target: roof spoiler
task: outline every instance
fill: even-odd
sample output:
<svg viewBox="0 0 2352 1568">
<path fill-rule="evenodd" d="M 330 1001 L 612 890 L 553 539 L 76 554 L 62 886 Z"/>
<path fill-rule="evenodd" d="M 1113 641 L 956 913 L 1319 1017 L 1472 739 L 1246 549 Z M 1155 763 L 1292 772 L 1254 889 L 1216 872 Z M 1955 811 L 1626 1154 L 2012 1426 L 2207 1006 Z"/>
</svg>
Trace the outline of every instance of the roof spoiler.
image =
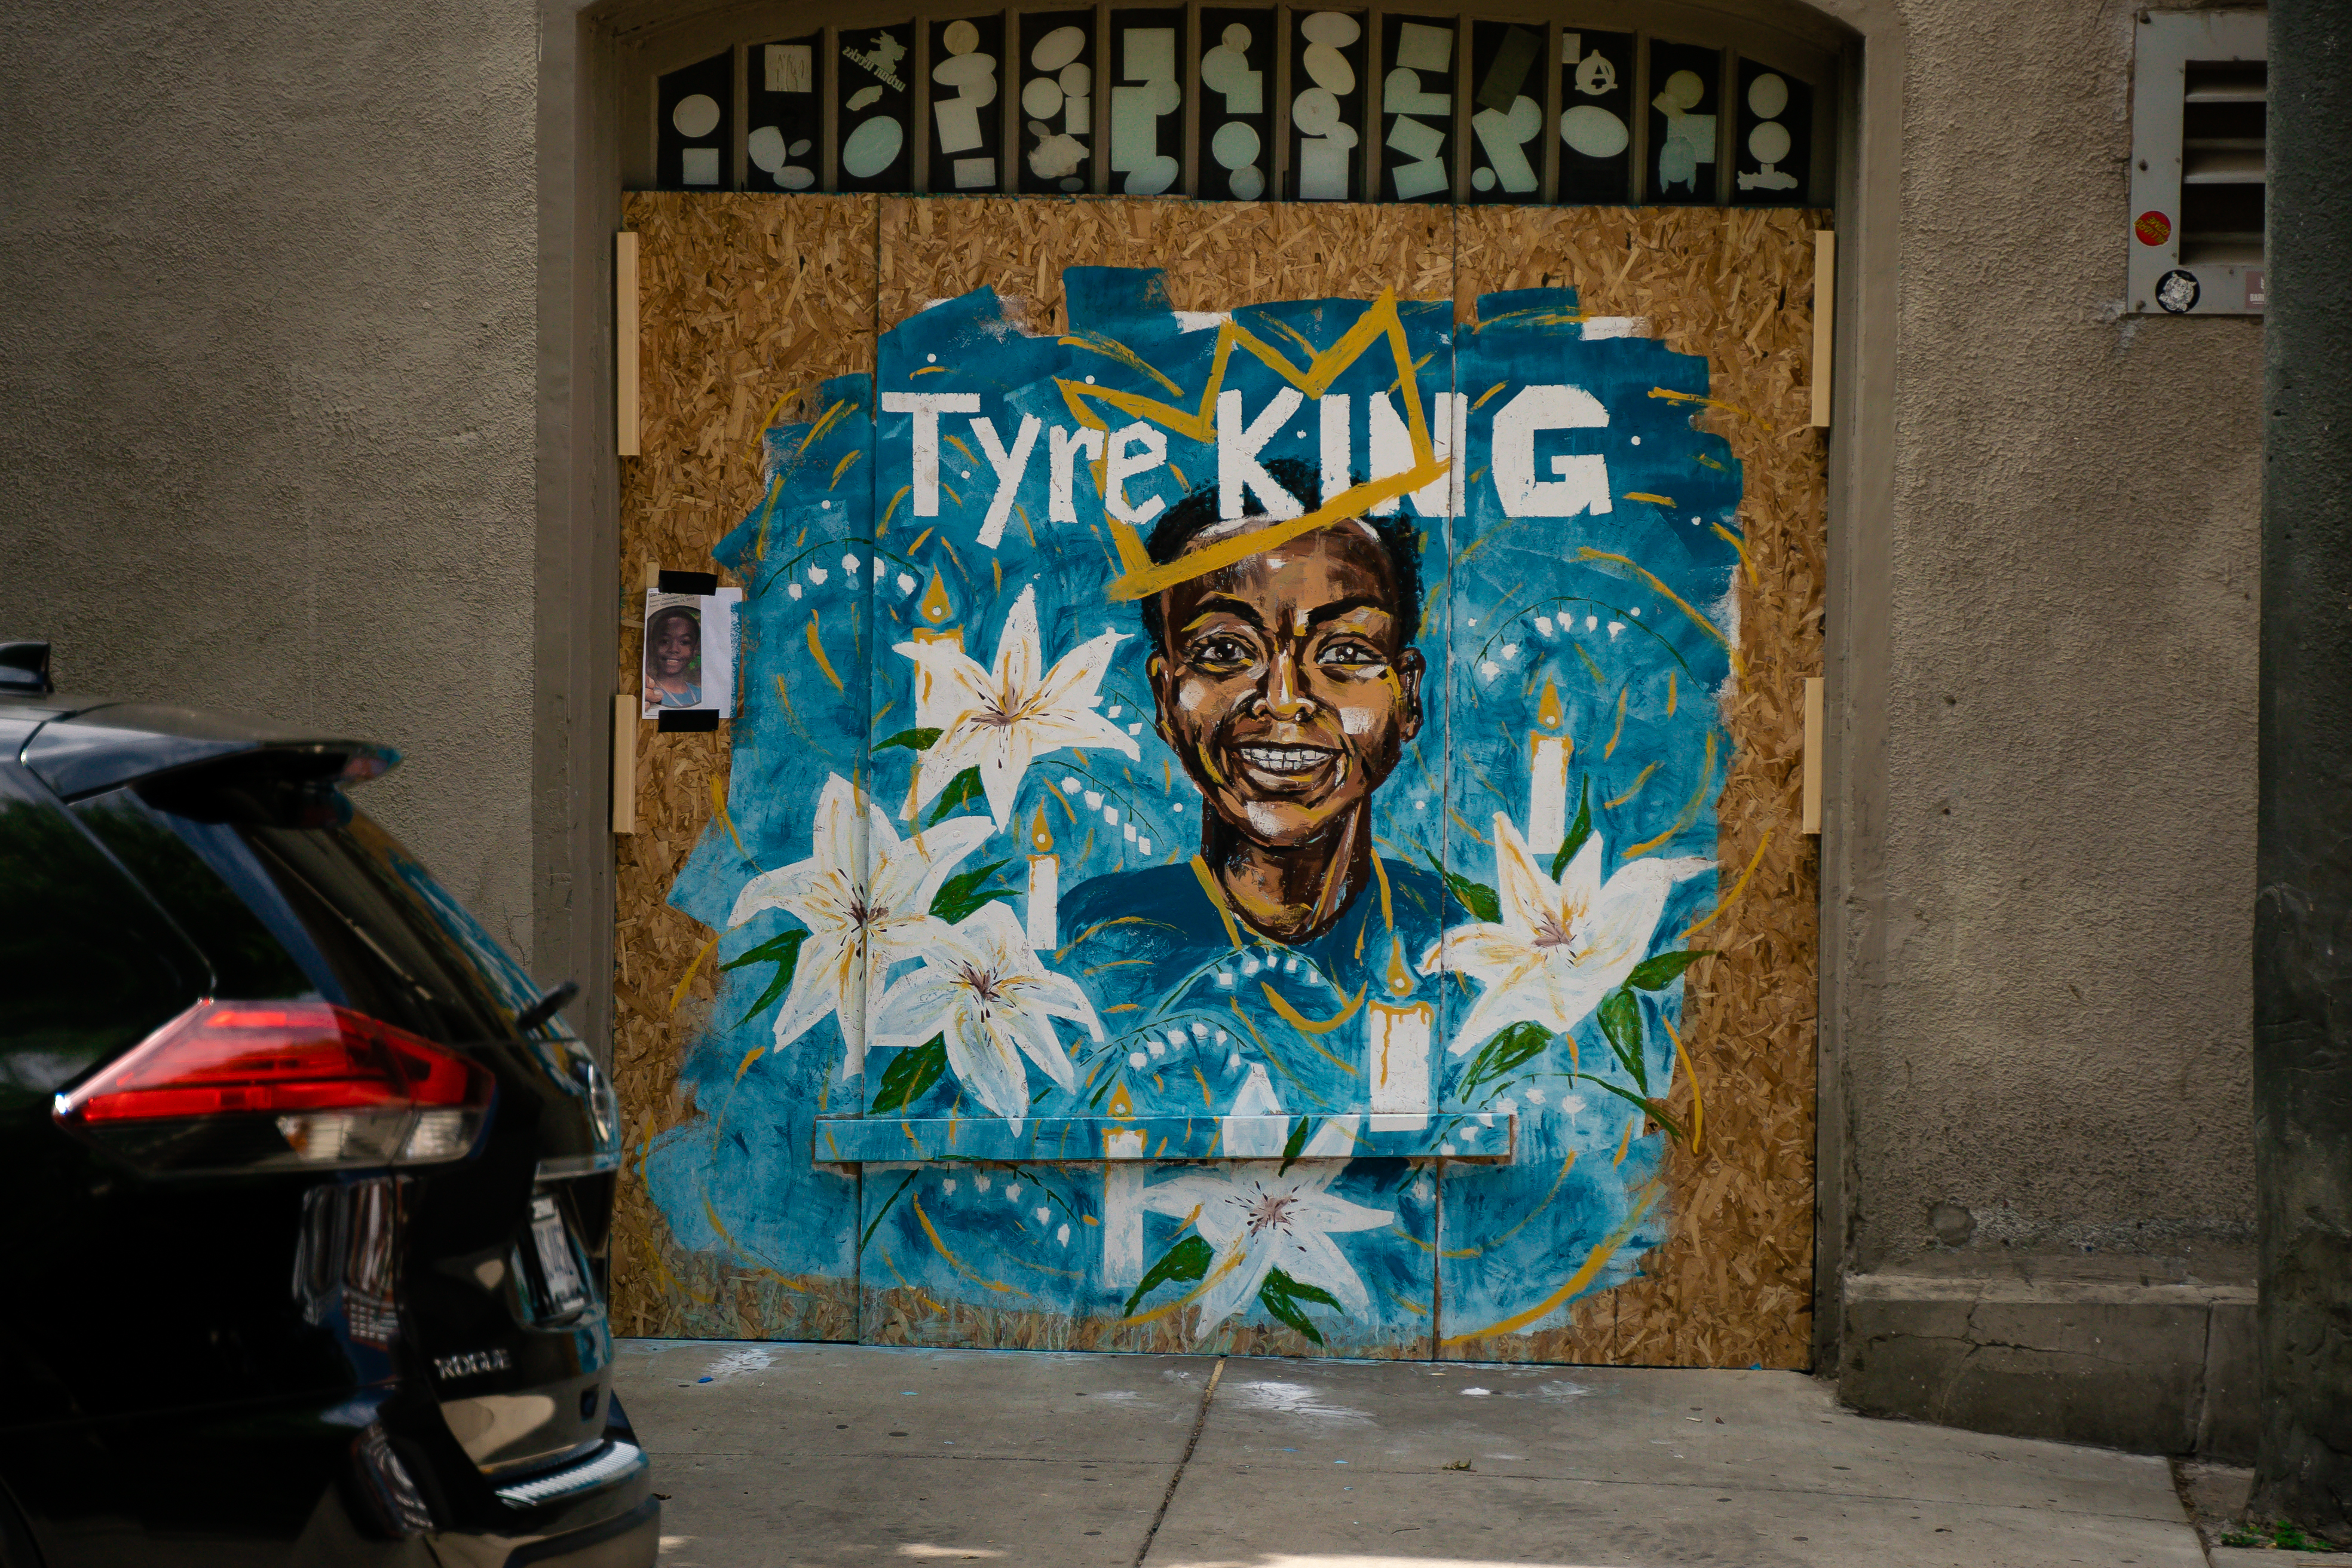
<svg viewBox="0 0 2352 1568">
<path fill-rule="evenodd" d="M 115 702 L 44 723 L 26 744 L 19 760 L 61 798 L 69 801 L 125 785 L 223 768 L 296 773 L 315 783 L 336 785 L 363 782 L 388 771 L 401 760 L 396 751 L 374 743 L 194 710 L 149 704 Z"/>
</svg>

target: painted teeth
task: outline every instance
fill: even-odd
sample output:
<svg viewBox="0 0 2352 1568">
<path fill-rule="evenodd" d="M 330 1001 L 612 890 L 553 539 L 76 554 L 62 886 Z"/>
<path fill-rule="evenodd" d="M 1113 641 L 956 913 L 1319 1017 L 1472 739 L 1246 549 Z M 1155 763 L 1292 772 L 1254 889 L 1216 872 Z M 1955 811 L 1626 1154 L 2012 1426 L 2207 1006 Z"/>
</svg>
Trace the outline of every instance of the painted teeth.
<svg viewBox="0 0 2352 1568">
<path fill-rule="evenodd" d="M 1255 766 L 1276 772 L 1302 771 L 1318 765 L 1329 753 L 1322 750 L 1311 748 L 1255 745 L 1241 748 L 1244 758 Z"/>
</svg>

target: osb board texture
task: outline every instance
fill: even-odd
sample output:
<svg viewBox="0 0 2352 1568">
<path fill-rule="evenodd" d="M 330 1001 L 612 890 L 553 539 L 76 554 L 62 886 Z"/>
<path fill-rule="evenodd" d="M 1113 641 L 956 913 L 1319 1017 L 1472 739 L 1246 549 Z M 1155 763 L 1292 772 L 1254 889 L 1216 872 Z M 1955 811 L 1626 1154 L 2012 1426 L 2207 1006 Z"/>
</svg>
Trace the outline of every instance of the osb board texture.
<svg viewBox="0 0 2352 1568">
<path fill-rule="evenodd" d="M 877 1289 L 869 1279 L 862 1295 L 863 1343 L 956 1348 L 1236 1355 L 1310 1358 L 1335 1353 L 1288 1328 L 1229 1320 L 1207 1337 L 1197 1336 L 1198 1306 L 1139 1325 L 1107 1319 L 991 1308 L 969 1303 L 939 1300 L 917 1288 L 898 1286 Z M 1349 1345 L 1344 1352 L 1352 1359 L 1431 1359 L 1432 1341 L 1424 1337 L 1373 1346 Z"/>
<path fill-rule="evenodd" d="M 1069 265 L 1163 268 L 1171 303 L 1179 310 L 1223 310 L 1240 304 L 1321 298 L 1373 298 L 1385 287 L 1402 299 L 1445 299 L 1454 291 L 1454 224 L 1444 207 L 1214 203 L 1142 199 L 885 198 L 880 212 L 879 320 L 886 331 L 929 302 L 988 286 L 1008 300 L 1033 332 L 1067 329 L 1061 273 Z"/>
<path fill-rule="evenodd" d="M 623 223 L 639 235 L 641 458 L 622 459 L 619 692 L 639 686 L 645 562 L 670 569 L 720 573 L 709 551 L 762 493 L 761 433 L 826 377 L 873 367 L 875 197 L 645 193 L 626 198 Z M 665 902 L 675 871 L 693 847 L 727 780 L 729 731 L 660 734 L 649 721 L 637 728 L 636 832 L 614 837 L 616 903 L 614 1064 L 628 1149 L 617 1209 L 613 1319 L 622 1333 L 671 1337 L 854 1339 L 856 1317 L 853 1283 L 790 1279 L 678 1249 L 645 1189 L 641 1162 L 653 1139 L 695 1114 L 677 1087 L 678 1068 L 715 997 L 714 934 Z"/>
<path fill-rule="evenodd" d="M 1738 751 L 1718 805 L 1725 889 L 1754 860 L 1745 886 L 1703 938 L 1721 953 L 1690 971 L 1684 1014 L 1706 1134 L 1671 1163 L 1672 1235 L 1630 1283 L 1577 1303 L 1568 1327 L 1447 1346 L 1460 1359 L 1599 1363 L 1803 1366 L 1810 1335 L 1817 875 L 1812 840 L 1800 834 L 1802 677 L 1819 672 L 1826 527 L 1822 447 L 1809 419 L 1812 233 L 1821 214 L 1688 210 L 1465 209 L 1139 201 L 648 195 L 630 197 L 626 221 L 643 234 L 644 458 L 625 464 L 623 619 L 631 621 L 644 561 L 710 571 L 709 548 L 756 500 L 758 431 L 823 376 L 872 367 L 876 323 L 895 324 L 930 301 L 992 286 L 1035 332 L 1066 329 L 1061 273 L 1067 265 L 1161 267 L 1177 310 L 1313 297 L 1454 298 L 1465 321 L 1480 292 L 1570 285 L 1591 314 L 1644 316 L 1671 348 L 1707 357 L 1717 406 L 1700 420 L 1730 441 L 1743 466 L 1740 682 L 1724 718 Z M 856 1338 L 886 1343 L 1161 1350 L 1179 1339 L 1055 1316 L 947 1306 L 868 1279 L 862 1296 L 728 1268 L 675 1248 L 633 1165 L 625 1173 L 614 1305 L 625 1332 L 686 1337 Z M 705 931 L 662 901 L 726 778 L 725 734 L 659 736 L 641 731 L 638 835 L 620 840 L 617 1062 L 633 1154 L 693 1112 L 675 1093 L 677 1066 L 713 995 Z M 1312 1353 L 1315 1346 L 1286 1331 L 1242 1331 L 1249 1353 Z M 635 688 L 639 647 L 633 626 L 622 647 L 621 690 Z M 1681 1074 L 1672 1102 L 1687 1118 L 1694 1085 Z"/>
<path fill-rule="evenodd" d="M 1683 1015 L 1692 1074 L 1678 1074 L 1671 1105 L 1687 1120 L 1695 1091 L 1704 1102 L 1704 1137 L 1675 1151 L 1669 1163 L 1670 1239 L 1642 1259 L 1636 1279 L 1576 1304 L 1569 1327 L 1447 1347 L 1460 1359 L 1786 1368 L 1808 1365 L 1812 1290 L 1818 841 L 1801 834 L 1802 679 L 1822 673 L 1827 510 L 1823 433 L 1811 427 L 1813 230 L 1828 226 L 1827 214 L 1790 210 L 1463 208 L 1458 218 L 1459 299 L 1520 288 L 1572 286 L 1591 314 L 1643 317 L 1672 350 L 1707 357 L 1713 399 L 1700 426 L 1727 438 L 1744 470 L 1738 592 L 1741 668 L 1722 718 L 1738 749 L 1717 806 L 1723 910 L 1691 943 L 1718 952 L 1687 972 Z M 1756 868 L 1735 898 L 1732 885 L 1753 860 Z"/>
</svg>

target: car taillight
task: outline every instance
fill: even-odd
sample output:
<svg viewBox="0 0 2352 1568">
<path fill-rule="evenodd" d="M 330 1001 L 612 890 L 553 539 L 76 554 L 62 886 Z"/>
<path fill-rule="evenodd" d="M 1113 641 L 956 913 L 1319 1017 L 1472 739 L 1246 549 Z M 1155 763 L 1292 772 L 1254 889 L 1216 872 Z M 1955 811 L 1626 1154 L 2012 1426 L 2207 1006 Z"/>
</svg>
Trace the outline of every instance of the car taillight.
<svg viewBox="0 0 2352 1568">
<path fill-rule="evenodd" d="M 429 1040 L 341 1006 L 319 1001 L 239 1002 L 207 999 L 194 1005 L 81 1086 L 57 1098 L 56 1121 L 137 1166 L 157 1171 L 343 1168 L 429 1163 L 461 1159 L 473 1149 L 489 1111 L 496 1081 L 486 1068 Z"/>
</svg>

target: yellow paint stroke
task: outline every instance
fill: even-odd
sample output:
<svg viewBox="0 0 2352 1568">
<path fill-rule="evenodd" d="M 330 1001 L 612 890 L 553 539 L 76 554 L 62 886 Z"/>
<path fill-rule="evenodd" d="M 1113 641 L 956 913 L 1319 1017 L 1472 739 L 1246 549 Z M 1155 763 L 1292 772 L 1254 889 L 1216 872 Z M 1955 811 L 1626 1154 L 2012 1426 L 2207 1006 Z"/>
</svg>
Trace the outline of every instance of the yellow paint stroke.
<svg viewBox="0 0 2352 1568">
<path fill-rule="evenodd" d="M 707 1193 L 702 1195 L 706 1216 L 714 1231 L 719 1235 L 730 1249 L 741 1256 L 758 1258 L 760 1255 L 736 1243 L 730 1233 L 720 1219 Z M 806 1288 L 771 1268 L 762 1267 L 757 1271 L 770 1275 L 795 1293 L 806 1293 Z"/>
<path fill-rule="evenodd" d="M 845 419 L 860 405 L 845 399 L 829 405 L 812 425 L 804 437 L 798 450 L 803 453 L 822 441 L 834 426 Z"/>
<path fill-rule="evenodd" d="M 739 1084 L 750 1067 L 762 1054 L 766 1047 L 762 1046 L 753 1046 L 744 1056 L 734 1076 L 734 1082 Z"/>
<path fill-rule="evenodd" d="M 1660 1016 L 1674 1044 L 1676 1055 L 1691 1085 L 1693 1100 L 1690 1150 L 1694 1155 L 1703 1152 L 1704 1108 L 1700 1087 L 1691 1060 L 1685 1048 L 1683 1041 L 1672 1020 L 1661 1009 Z"/>
<path fill-rule="evenodd" d="M 1179 385 L 1157 368 L 1149 363 L 1125 345 L 1103 334 L 1090 332 L 1066 336 L 1059 341 L 1060 345 L 1082 348 L 1112 359 L 1156 380 L 1173 395 L 1181 395 Z"/>
<path fill-rule="evenodd" d="M 831 477 L 828 486 L 829 490 L 837 487 L 840 480 L 850 467 L 859 460 L 864 454 L 862 449 L 856 449 L 846 454 L 836 466 Z"/>
<path fill-rule="evenodd" d="M 1752 585 L 1760 585 L 1758 576 L 1743 539 L 1720 524 L 1710 525 L 1714 532 L 1732 545 Z"/>
<path fill-rule="evenodd" d="M 1110 1005 L 1105 1008 L 1105 1012 L 1113 1013 L 1140 1010 L 1140 1004 L 1126 1003 Z"/>
<path fill-rule="evenodd" d="M 1204 1109 L 1212 1108 L 1213 1104 L 1212 1092 L 1198 1064 L 1192 1067 L 1202 1094 Z"/>
<path fill-rule="evenodd" d="M 664 1288 L 663 1294 L 682 1294 L 698 1304 L 709 1304 L 714 1300 L 712 1296 L 698 1292 L 679 1280 L 667 1267 L 658 1249 L 649 1237 L 640 1235 L 634 1238 L 646 1253 Z"/>
<path fill-rule="evenodd" d="M 876 535 L 877 539 L 887 533 L 897 507 L 911 494 L 911 486 L 903 486 L 892 496 L 877 525 Z"/>
<path fill-rule="evenodd" d="M 1514 1332 L 1543 1318 L 1587 1287 L 1632 1233 L 1659 1193 L 1662 1184 L 1653 1179 L 1637 1194 L 1625 1222 L 1595 1247 L 1580 1268 L 1555 1291 L 1535 1306 L 1496 1323 L 1441 1341 L 1445 1347 L 1463 1345 L 1488 1336 Z"/>
<path fill-rule="evenodd" d="M 1080 1215 L 1082 1223 L 1088 1226 L 1099 1226 L 1101 1223 L 1098 1218 L 1092 1215 Z"/>
<path fill-rule="evenodd" d="M 1677 672 L 1671 668 L 1667 670 L 1668 679 L 1668 691 L 1665 708 L 1666 714 L 1670 717 L 1675 714 L 1677 703 Z"/>
<path fill-rule="evenodd" d="M 1686 940 L 1712 921 L 1740 897 L 1758 867 L 1770 841 L 1772 830 L 1768 829 L 1747 867 L 1728 895 L 1719 900 L 1715 910 L 1681 932 L 1681 938 Z"/>
<path fill-rule="evenodd" d="M 1710 787 L 1716 754 L 1716 731 L 1710 728 L 1706 734 L 1702 777 L 1693 795 L 1670 826 L 1653 838 L 1629 847 L 1622 853 L 1621 859 L 1630 859 L 1658 847 L 1681 831 L 1694 820 Z"/>
<path fill-rule="evenodd" d="M 1237 924 L 1224 900 L 1223 889 L 1201 856 L 1195 853 L 1191 858 L 1191 866 L 1202 889 L 1219 912 L 1231 945 L 1238 952 L 1244 947 Z"/>
<path fill-rule="evenodd" d="M 1673 498 L 1646 492 L 1629 492 L 1620 499 L 1627 500 L 1651 503 L 1671 508 L 1677 504 Z"/>
<path fill-rule="evenodd" d="M 1734 671 L 1744 676 L 1744 664 L 1739 654 L 1712 620 L 1687 604 L 1660 579 L 1626 556 L 1580 545 L 1578 555 L 1579 560 L 1606 560 L 1623 565 L 1635 573 L 1727 649 Z"/>
<path fill-rule="evenodd" d="M 907 1137 L 913 1150 L 915 1157 L 919 1160 L 925 1158 L 927 1152 L 924 1145 L 913 1131 L 910 1123 L 902 1121 L 901 1125 L 902 1133 Z M 950 1145 L 953 1147 L 956 1123 L 950 1122 Z"/>
<path fill-rule="evenodd" d="M 1435 1244 L 1412 1236 L 1400 1226 L 1392 1225 L 1387 1233 L 1405 1239 L 1426 1252 L 1434 1253 L 1436 1250 Z"/>
<path fill-rule="evenodd" d="M 1615 723 L 1611 737 L 1604 746 L 1603 756 L 1604 760 L 1611 758 L 1621 739 L 1626 713 L 1629 690 L 1621 689 L 1620 698 L 1616 707 Z"/>
<path fill-rule="evenodd" d="M 920 550 L 923 544 L 931 535 L 936 528 L 926 528 L 916 539 L 908 548 L 908 554 L 910 558 Z"/>
<path fill-rule="evenodd" d="M 1630 1150 L 1631 1140 L 1635 1130 L 1649 1119 L 1644 1111 L 1630 1117 L 1612 1164 L 1622 1166 Z"/>
<path fill-rule="evenodd" d="M 671 995 L 668 1011 L 674 1014 L 703 962 L 715 948 L 719 936 L 715 933 L 697 953 Z"/>
<path fill-rule="evenodd" d="M 772 678 L 786 717 L 795 730 L 814 746 L 814 741 L 800 719 L 790 697 L 786 683 L 782 674 L 778 673 Z"/>
<path fill-rule="evenodd" d="M 1648 396 L 1678 403 L 1701 405 L 1724 410 L 1744 418 L 1754 420 L 1756 416 L 1735 405 L 1702 395 L 1654 386 L 1649 392 Z"/>
<path fill-rule="evenodd" d="M 1483 845 L 1488 844 L 1488 840 L 1475 830 L 1460 814 L 1458 810 L 1449 805 L 1446 814 L 1463 831 L 1475 840 Z"/>
<path fill-rule="evenodd" d="M 817 610 L 813 609 L 806 631 L 806 641 L 813 655 L 823 672 L 839 690 L 845 690 L 842 679 L 835 671 L 823 647 L 820 637 Z"/>
<path fill-rule="evenodd" d="M 1636 796 L 1660 764 L 1654 762 L 1643 769 L 1631 787 L 1621 795 L 1604 802 L 1604 809 L 1613 809 Z"/>
<path fill-rule="evenodd" d="M 1692 459 L 1703 466 L 1720 471 L 1729 471 L 1725 464 L 1704 453 L 1695 453 Z"/>
<path fill-rule="evenodd" d="M 1474 413 L 1504 389 L 1508 382 L 1497 382 L 1480 395 L 1471 406 Z"/>
<path fill-rule="evenodd" d="M 1155 961 L 1146 958 L 1112 961 L 1087 968 L 1081 972 L 1087 976 L 1090 977 L 1113 968 L 1126 966 L 1149 966 Z"/>
<path fill-rule="evenodd" d="M 768 481 L 760 508 L 760 521 L 753 547 L 754 560 L 764 560 L 767 552 L 769 534 L 783 484 L 783 475 L 780 472 Z"/>
<path fill-rule="evenodd" d="M 756 868 L 757 864 L 750 855 L 733 824 L 726 805 L 725 790 L 722 780 L 714 773 L 709 782 L 709 786 L 714 814 L 726 828 L 742 858 Z"/>
<path fill-rule="evenodd" d="M 1597 689 L 1605 690 L 1607 679 L 1601 668 L 1578 641 L 1571 640 L 1571 647 L 1595 680 Z"/>
<path fill-rule="evenodd" d="M 1190 411 L 1125 391 L 1057 379 L 1067 405 L 1082 425 L 1108 433 L 1108 422 L 1097 404 L 1136 419 L 1148 419 L 1202 445 L 1214 444 L 1216 403 L 1234 348 L 1239 346 L 1308 397 L 1319 399 L 1340 374 L 1384 338 L 1399 367 L 1415 464 L 1404 472 L 1354 486 L 1303 516 L 1241 532 L 1164 563 L 1153 563 L 1136 527 L 1113 518 L 1109 527 L 1122 573 L 1106 590 L 1111 601 L 1139 599 L 1224 568 L 1438 480 L 1450 469 L 1450 460 L 1436 458 L 1412 372 L 1412 363 L 1393 290 L 1386 289 L 1348 332 L 1301 368 L 1276 348 L 1228 319 L 1220 323 L 1211 367 L 1197 410 Z M 1129 351 L 1072 337 L 1062 342 L 1131 358 Z M 1304 338 L 1276 322 L 1310 353 Z M 1178 389 L 1153 371 L 1173 395 Z"/>
<path fill-rule="evenodd" d="M 768 430 L 778 423 L 779 416 L 787 404 L 793 401 L 806 390 L 805 386 L 796 386 L 782 394 L 770 405 L 765 415 L 754 429 L 747 443 L 749 449 L 745 454 L 748 466 L 755 472 L 761 470 L 764 461 L 765 436 Z"/>
<path fill-rule="evenodd" d="M 1326 1049 L 1313 1036 L 1339 1026 L 1360 1007 L 1368 986 L 1360 988 L 1357 995 L 1337 1017 L 1319 1027 L 1309 1023 L 1275 993 L 1271 986 L 1262 982 L 1262 987 L 1277 1013 L 1302 1033 L 1306 1044 L 1317 1054 L 1351 1077 L 1361 1077 L 1360 1069 Z"/>
<path fill-rule="evenodd" d="M 1318 1024 L 1308 1020 L 1268 984 L 1261 981 L 1261 988 L 1276 1013 L 1295 1028 L 1311 1036 L 1326 1035 L 1341 1026 L 1360 1009 L 1369 988 L 1368 982 L 1332 1019 Z M 1360 1076 L 1355 1068 L 1340 1063 L 1349 1073 Z"/>
<path fill-rule="evenodd" d="M 1564 1159 L 1553 1183 L 1542 1200 L 1528 1212 L 1518 1223 L 1501 1234 L 1490 1238 L 1487 1247 L 1496 1247 L 1527 1226 L 1547 1207 L 1561 1188 L 1576 1160 L 1578 1152 L 1571 1150 Z"/>
<path fill-rule="evenodd" d="M 964 1265 L 946 1247 L 940 1236 L 921 1207 L 919 1201 L 909 1195 L 908 1202 L 931 1244 L 940 1256 L 959 1273 L 991 1290 L 1027 1298 L 1027 1293 L 1003 1282 L 986 1279 Z"/>
<path fill-rule="evenodd" d="M 1391 1292 L 1387 1295 L 1393 1303 L 1416 1315 L 1425 1317 L 1430 1316 L 1429 1310 L 1421 1305 Z"/>
</svg>

